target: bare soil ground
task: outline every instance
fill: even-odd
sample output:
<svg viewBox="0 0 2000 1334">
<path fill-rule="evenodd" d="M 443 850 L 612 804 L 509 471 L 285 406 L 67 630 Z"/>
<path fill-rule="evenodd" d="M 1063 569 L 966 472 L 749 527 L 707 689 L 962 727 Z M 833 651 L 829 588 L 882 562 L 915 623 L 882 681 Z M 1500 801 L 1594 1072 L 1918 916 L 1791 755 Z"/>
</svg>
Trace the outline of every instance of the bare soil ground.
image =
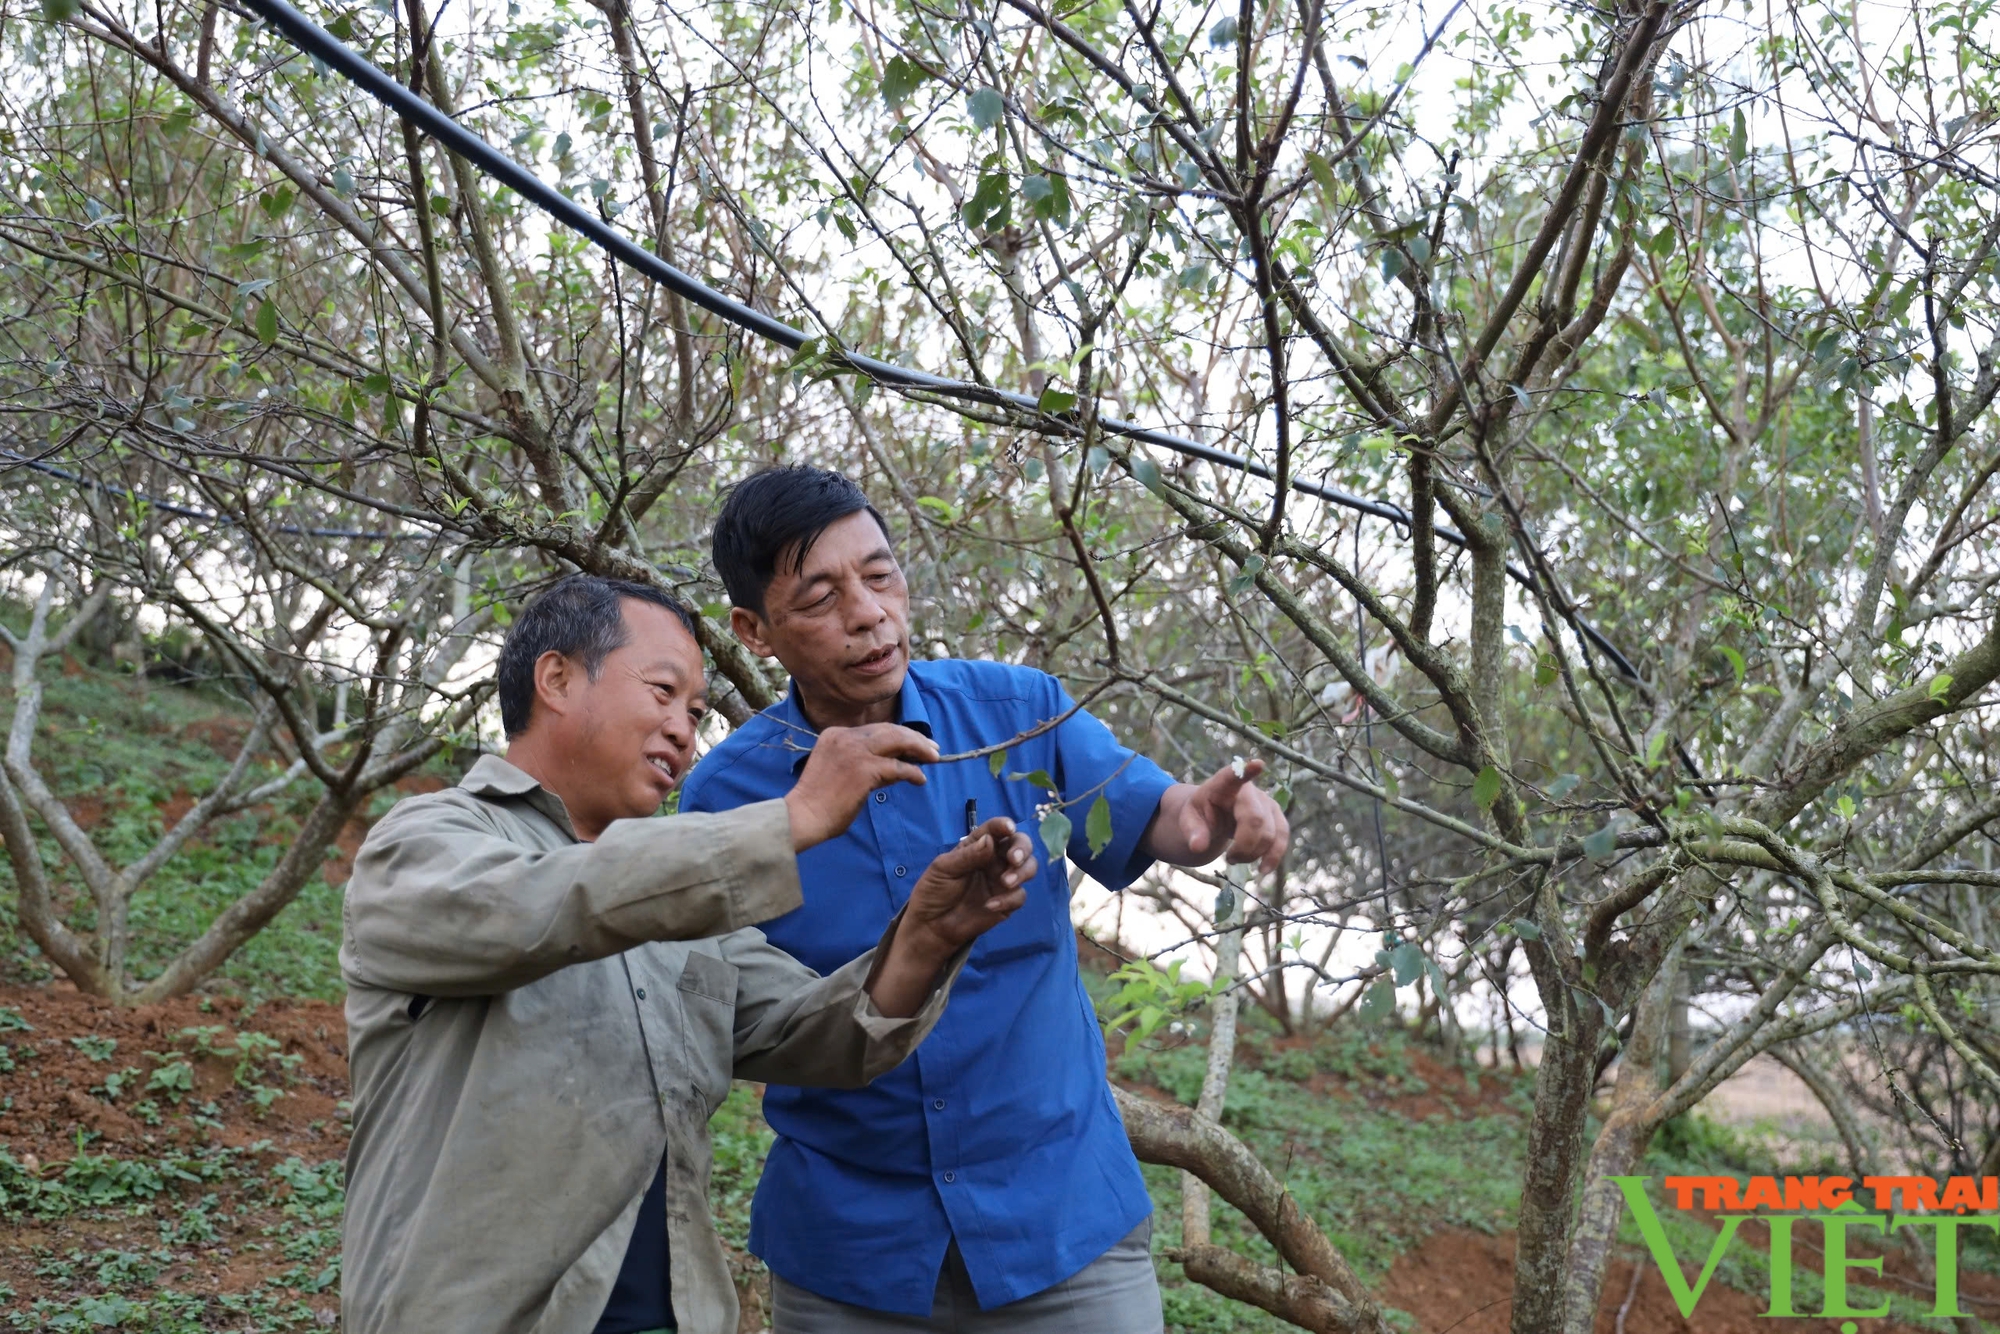
<svg viewBox="0 0 2000 1334">
<path fill-rule="evenodd" d="M 300 1268 L 301 1252 L 282 1240 L 301 1229 L 284 1207 L 294 1188 L 272 1171 L 293 1160 L 314 1168 L 343 1158 L 348 1136 L 339 1101 L 348 1095 L 344 1021 L 339 1007 L 322 1002 L 270 1002 L 246 1018 L 236 999 L 187 999 L 122 1011 L 60 985 L 0 988 L 0 1038 L 13 1069 L 0 1075 L 0 1148 L 11 1160 L 13 1195 L 36 1182 L 101 1194 L 116 1205 L 158 1202 L 146 1216 L 106 1209 L 36 1218 L 32 1209 L 9 1219 L 0 1232 L 0 1309 L 19 1317 L 39 1299 L 62 1300 L 79 1272 L 102 1267 L 106 1257 L 137 1256 L 158 1283 L 217 1293 L 240 1293 Z M 293 1295 L 333 1325 L 338 1307 L 333 1290 L 313 1291 L 310 1275 Z M 137 1173 L 121 1176 L 93 1167 L 101 1158 L 140 1162 L 156 1168 L 164 1189 Z"/>
</svg>

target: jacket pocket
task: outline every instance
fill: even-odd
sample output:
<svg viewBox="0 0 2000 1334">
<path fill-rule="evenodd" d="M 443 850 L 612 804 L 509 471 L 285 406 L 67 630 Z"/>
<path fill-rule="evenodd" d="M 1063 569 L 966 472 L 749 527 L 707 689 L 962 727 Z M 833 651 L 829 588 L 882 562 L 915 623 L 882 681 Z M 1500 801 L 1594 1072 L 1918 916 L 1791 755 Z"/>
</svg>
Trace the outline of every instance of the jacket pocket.
<svg viewBox="0 0 2000 1334">
<path fill-rule="evenodd" d="M 734 1059 L 734 1021 L 737 968 L 718 957 L 693 951 L 688 956 L 677 987 L 682 1010 L 686 1064 L 696 1092 L 711 1116 L 729 1093 Z"/>
<path fill-rule="evenodd" d="M 738 971 L 734 965 L 714 956 L 698 952 L 690 952 L 678 983 L 680 990 L 723 1003 L 733 1008 L 735 1003 Z"/>
</svg>

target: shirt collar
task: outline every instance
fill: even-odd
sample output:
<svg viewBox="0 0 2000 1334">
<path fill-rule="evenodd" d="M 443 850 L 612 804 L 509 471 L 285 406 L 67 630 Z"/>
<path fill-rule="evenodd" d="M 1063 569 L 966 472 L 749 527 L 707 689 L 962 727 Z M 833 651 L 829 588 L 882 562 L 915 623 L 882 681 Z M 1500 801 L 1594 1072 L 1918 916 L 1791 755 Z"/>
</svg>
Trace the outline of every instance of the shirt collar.
<svg viewBox="0 0 2000 1334">
<path fill-rule="evenodd" d="M 542 786 L 535 778 L 497 754 L 487 753 L 477 760 L 460 782 L 460 787 L 477 796 L 492 798 L 523 797 L 574 841 L 576 836 L 566 809 L 560 798 Z"/>
<path fill-rule="evenodd" d="M 905 679 L 898 696 L 898 711 L 895 721 L 933 740 L 932 724 L 917 683 L 917 664 L 913 661 L 906 670 Z M 797 700 L 796 683 L 791 683 L 784 697 L 770 710 L 777 720 L 810 736 L 817 732 L 806 718 Z M 792 772 L 795 778 L 801 771 L 810 755 L 810 748 L 793 761 Z"/>
</svg>

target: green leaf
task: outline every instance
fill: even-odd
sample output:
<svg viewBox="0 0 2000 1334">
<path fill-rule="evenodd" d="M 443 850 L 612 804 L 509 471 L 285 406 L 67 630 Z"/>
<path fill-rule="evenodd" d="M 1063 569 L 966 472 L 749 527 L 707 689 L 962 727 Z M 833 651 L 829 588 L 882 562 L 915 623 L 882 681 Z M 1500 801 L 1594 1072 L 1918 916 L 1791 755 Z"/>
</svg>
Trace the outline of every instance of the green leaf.
<svg viewBox="0 0 2000 1334">
<path fill-rule="evenodd" d="M 998 229 L 1007 226 L 1011 215 L 1011 198 L 1008 178 L 1004 172 L 994 172 L 981 176 L 972 196 L 962 208 L 961 214 L 968 227 Z"/>
<path fill-rule="evenodd" d="M 1229 579 L 1227 587 L 1231 597 L 1238 597 L 1255 584 L 1257 576 L 1264 568 L 1265 562 L 1261 555 L 1253 554 L 1243 564 L 1240 570 Z"/>
<path fill-rule="evenodd" d="M 1549 796 L 1554 799 L 1562 799 L 1577 789 L 1582 781 L 1580 775 L 1573 773 L 1564 773 L 1556 778 L 1549 786 L 1547 790 Z"/>
<path fill-rule="evenodd" d="M 1053 809 L 1042 819 L 1039 829 L 1042 842 L 1050 860 L 1065 856 L 1072 829 L 1072 823 L 1060 809 Z"/>
<path fill-rule="evenodd" d="M 1085 832 L 1093 857 L 1100 855 L 1113 839 L 1113 832 L 1111 807 L 1106 797 L 1100 794 L 1093 802 L 1087 815 Z"/>
<path fill-rule="evenodd" d="M 1559 664 L 1551 652 L 1544 651 L 1537 656 L 1534 672 L 1534 682 L 1539 687 L 1545 687 L 1555 682 L 1560 676 Z"/>
<path fill-rule="evenodd" d="M 275 342 L 279 331 L 278 310 L 270 300 L 266 299 L 260 303 L 255 315 L 254 325 L 259 340 L 267 345 Z"/>
<path fill-rule="evenodd" d="M 361 385 L 364 392 L 371 396 L 379 397 L 388 395 L 393 389 L 392 379 L 387 373 L 377 372 L 364 378 Z"/>
<path fill-rule="evenodd" d="M 1843 820 L 1851 821 L 1855 818 L 1857 811 L 1856 803 L 1850 795 L 1843 794 L 1838 799 L 1836 805 Z"/>
<path fill-rule="evenodd" d="M 1746 663 L 1742 654 L 1730 646 L 1717 646 L 1719 652 L 1729 663 L 1733 672 L 1736 684 L 1739 688 L 1744 684 L 1746 673 Z"/>
<path fill-rule="evenodd" d="M 1616 852 L 1616 830 L 1608 825 L 1585 837 L 1583 847 L 1587 856 L 1600 861 L 1607 860 Z"/>
<path fill-rule="evenodd" d="M 41 0 L 43 14 L 50 22 L 62 22 L 76 15 L 80 10 L 80 0 Z"/>
<path fill-rule="evenodd" d="M 1021 193 L 1029 202 L 1031 211 L 1038 217 L 1055 222 L 1066 227 L 1070 221 L 1071 203 L 1066 177 L 1055 173 L 1044 175 L 1032 175 L 1022 180 Z"/>
<path fill-rule="evenodd" d="M 1042 413 L 1059 414 L 1071 410 L 1077 402 L 1077 396 L 1051 386 L 1044 389 L 1038 400 L 1038 408 Z"/>
<path fill-rule="evenodd" d="M 1747 120 L 1740 105 L 1734 113 L 1729 149 L 1729 155 L 1732 163 L 1740 164 L 1747 155 Z"/>
<path fill-rule="evenodd" d="M 1664 730 L 1655 734 L 1648 744 L 1645 761 L 1648 767 L 1658 766 L 1664 754 L 1670 737 Z"/>
<path fill-rule="evenodd" d="M 1239 27 L 1235 17 L 1230 16 L 1223 18 L 1211 27 L 1208 34 L 1208 40 L 1211 47 L 1217 49 L 1235 46 L 1239 39 Z"/>
<path fill-rule="evenodd" d="M 1931 681 L 1928 690 L 1928 697 L 1935 701 L 1942 701 L 1948 696 L 1953 680 L 1952 674 L 1946 673 L 1941 673 Z"/>
<path fill-rule="evenodd" d="M 978 130 L 983 131 L 990 129 L 1000 121 L 1004 113 L 1004 99 L 998 90 L 990 88 L 980 88 L 971 93 L 967 99 L 968 115 Z"/>
<path fill-rule="evenodd" d="M 1390 965 L 1393 970 L 1396 986 L 1412 984 L 1423 971 L 1425 957 L 1418 946 L 1410 942 L 1400 942 L 1390 954 Z"/>
<path fill-rule="evenodd" d="M 1032 786 L 1052 792 L 1056 791 L 1056 785 L 1052 779 L 1045 770 L 1038 769 L 1025 774 L 1017 772 L 1008 775 L 1009 779 L 1026 781 Z"/>
<path fill-rule="evenodd" d="M 1475 804 L 1482 808 L 1490 807 L 1499 797 L 1502 787 L 1501 776 L 1494 766 L 1488 765 L 1481 770 L 1476 777 L 1472 789 L 1472 796 Z"/>
<path fill-rule="evenodd" d="M 1383 248 L 1380 261 L 1382 275 L 1385 280 L 1393 281 L 1409 266 L 1406 258 L 1399 248 L 1392 246 Z"/>
<path fill-rule="evenodd" d="M 1004 749 L 992 753 L 988 758 L 989 771 L 993 777 L 998 778 L 1002 773 L 1007 757 L 1007 753 Z"/>
<path fill-rule="evenodd" d="M 1313 178 L 1324 194 L 1328 203 L 1333 203 L 1337 193 L 1337 187 L 1332 168 L 1325 157 L 1315 152 L 1309 152 L 1306 156 L 1307 165 Z"/>
<path fill-rule="evenodd" d="M 891 58 L 884 70 L 881 86 L 882 95 L 886 104 L 892 109 L 901 106 L 929 76 L 927 71 L 920 65 L 903 56 L 899 55 Z"/>
<path fill-rule="evenodd" d="M 354 36 L 353 14 L 351 12 L 341 14 L 327 25 L 327 32 L 339 40 L 345 42 L 352 41 Z"/>
<path fill-rule="evenodd" d="M 1511 924 L 1514 933 L 1521 939 L 1531 941 L 1540 939 L 1542 935 L 1540 927 L 1531 920 L 1524 918 L 1514 920 Z"/>
<path fill-rule="evenodd" d="M 1151 492 L 1160 493 L 1163 488 L 1160 471 L 1150 459 L 1135 454 L 1130 461 L 1130 469 L 1132 476 Z"/>
<path fill-rule="evenodd" d="M 1393 984 L 1385 977 L 1376 980 L 1370 987 L 1362 1006 L 1364 1017 L 1373 1020 L 1385 1019 L 1395 1014 L 1395 994 Z"/>
</svg>

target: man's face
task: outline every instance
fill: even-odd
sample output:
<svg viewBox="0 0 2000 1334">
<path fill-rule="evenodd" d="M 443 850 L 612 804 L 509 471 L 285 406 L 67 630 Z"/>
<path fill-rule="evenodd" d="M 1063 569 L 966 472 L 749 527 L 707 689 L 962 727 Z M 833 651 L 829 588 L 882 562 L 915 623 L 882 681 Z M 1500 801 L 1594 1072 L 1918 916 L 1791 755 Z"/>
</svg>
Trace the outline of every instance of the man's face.
<svg viewBox="0 0 2000 1334">
<path fill-rule="evenodd" d="M 561 719 L 565 801 L 576 824 L 600 827 L 616 819 L 653 816 L 692 762 L 696 730 L 707 704 L 700 647 L 673 613 L 654 604 L 627 599 L 620 602 L 628 642 L 605 657 L 594 681 L 575 663 L 566 675 L 567 708 Z"/>
<path fill-rule="evenodd" d="M 751 651 L 779 658 L 812 706 L 833 715 L 820 722 L 852 721 L 899 694 L 908 665 L 908 589 L 890 546 L 875 518 L 864 510 L 837 520 L 818 537 L 801 568 L 792 571 L 784 552 L 766 593 L 763 615 L 742 607 L 732 610 L 732 627 Z"/>
</svg>

